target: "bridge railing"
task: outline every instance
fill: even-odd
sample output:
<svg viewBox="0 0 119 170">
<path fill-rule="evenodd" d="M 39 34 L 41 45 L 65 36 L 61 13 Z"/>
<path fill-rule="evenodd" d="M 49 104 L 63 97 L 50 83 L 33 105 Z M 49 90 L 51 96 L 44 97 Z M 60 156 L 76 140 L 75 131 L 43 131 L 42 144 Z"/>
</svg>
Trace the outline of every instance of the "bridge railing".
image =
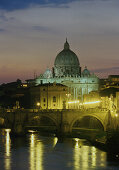
<svg viewBox="0 0 119 170">
<path fill-rule="evenodd" d="M 109 110 L 105 108 L 82 108 L 78 109 L 0 109 L 1 114 L 2 113 L 4 112 L 7 113 L 5 112 L 9 113 L 12 112 L 21 111 L 22 113 L 27 112 L 33 112 L 31 113 L 36 112 L 34 113 L 39 112 L 44 112 L 42 113 L 48 112 L 46 113 L 50 112 L 54 112 L 52 113 L 57 112 L 63 112 L 68 111 L 66 112 L 71 112 L 75 111 L 76 112 L 80 111 L 81 113 L 81 111 L 86 112 L 84 111 L 95 112 L 108 112 Z"/>
</svg>

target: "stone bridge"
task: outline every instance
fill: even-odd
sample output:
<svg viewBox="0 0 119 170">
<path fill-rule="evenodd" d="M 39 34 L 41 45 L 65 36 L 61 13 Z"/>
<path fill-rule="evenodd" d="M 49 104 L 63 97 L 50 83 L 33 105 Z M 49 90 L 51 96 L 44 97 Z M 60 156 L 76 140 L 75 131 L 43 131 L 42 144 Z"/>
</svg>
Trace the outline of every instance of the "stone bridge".
<svg viewBox="0 0 119 170">
<path fill-rule="evenodd" d="M 108 122 L 109 124 L 109 119 L 108 114 L 109 116 L 109 111 L 107 110 L 98 109 L 94 108 L 96 109 L 89 109 L 67 110 L 42 110 L 34 109 L 36 110 L 30 109 L 17 109 L 7 110 L 1 109 L 0 112 L 0 125 L 1 123 L 2 127 L 9 128 L 15 133 L 23 133 L 25 128 L 29 126 L 36 126 L 34 125 L 41 127 L 39 126 L 55 127 L 57 131 L 64 133 L 68 133 L 72 132 L 73 126 L 77 120 L 81 120 L 85 117 L 92 117 L 97 119 L 101 124 L 104 130 L 106 130 L 107 126 Z M 46 122 L 44 121 L 47 120 Z"/>
</svg>

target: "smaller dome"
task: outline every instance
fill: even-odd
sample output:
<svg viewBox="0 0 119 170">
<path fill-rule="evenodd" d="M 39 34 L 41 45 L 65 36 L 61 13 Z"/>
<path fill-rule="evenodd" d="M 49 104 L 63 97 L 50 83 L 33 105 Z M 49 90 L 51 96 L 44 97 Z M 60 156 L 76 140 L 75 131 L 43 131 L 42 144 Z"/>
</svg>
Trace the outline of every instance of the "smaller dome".
<svg viewBox="0 0 119 170">
<path fill-rule="evenodd" d="M 44 78 L 52 78 L 52 71 L 48 68 L 47 68 L 43 75 Z"/>
<path fill-rule="evenodd" d="M 82 76 L 90 76 L 90 72 L 85 65 L 85 68 L 82 73 Z"/>
</svg>

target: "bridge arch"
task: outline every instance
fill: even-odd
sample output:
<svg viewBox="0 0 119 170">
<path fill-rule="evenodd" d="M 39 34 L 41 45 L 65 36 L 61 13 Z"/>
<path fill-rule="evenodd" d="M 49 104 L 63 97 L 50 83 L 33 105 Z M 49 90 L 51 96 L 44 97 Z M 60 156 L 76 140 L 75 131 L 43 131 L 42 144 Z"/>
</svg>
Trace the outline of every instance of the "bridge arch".
<svg viewBox="0 0 119 170">
<path fill-rule="evenodd" d="M 47 115 L 48 116 L 44 115 L 40 117 L 40 120 L 45 120 L 46 119 L 53 123 L 56 127 L 57 125 L 57 121 L 53 118 L 52 117 Z"/>
<path fill-rule="evenodd" d="M 44 127 L 42 126 L 51 127 L 55 127 L 55 129 L 58 129 L 58 125 L 56 120 L 49 115 L 35 115 L 31 117 L 30 120 L 31 120 L 30 123 L 31 121 L 30 126 L 32 124 L 36 124 L 34 125 L 41 127 L 41 126 Z"/>
<path fill-rule="evenodd" d="M 83 114 L 79 116 L 78 116 L 74 119 L 73 120 L 70 125 L 70 133 L 72 131 L 74 123 L 75 124 L 79 119 L 80 121 L 87 117 L 92 118 L 98 119 L 96 120 L 99 121 L 102 126 L 104 131 L 106 130 L 106 129 L 105 125 L 104 120 L 100 119 L 102 118 L 96 114 L 91 114 L 93 115 L 89 114 Z"/>
</svg>

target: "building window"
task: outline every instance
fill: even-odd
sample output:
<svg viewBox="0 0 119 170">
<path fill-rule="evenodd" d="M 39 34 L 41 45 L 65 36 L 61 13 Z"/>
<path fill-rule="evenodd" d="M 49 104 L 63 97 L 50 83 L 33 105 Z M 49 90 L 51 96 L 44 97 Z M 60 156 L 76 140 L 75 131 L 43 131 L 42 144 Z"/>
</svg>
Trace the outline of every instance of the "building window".
<svg viewBox="0 0 119 170">
<path fill-rule="evenodd" d="M 53 96 L 53 102 L 56 102 L 56 98 L 57 97 Z"/>
<path fill-rule="evenodd" d="M 46 102 L 46 98 L 45 99 L 44 97 L 43 102 Z"/>
</svg>

